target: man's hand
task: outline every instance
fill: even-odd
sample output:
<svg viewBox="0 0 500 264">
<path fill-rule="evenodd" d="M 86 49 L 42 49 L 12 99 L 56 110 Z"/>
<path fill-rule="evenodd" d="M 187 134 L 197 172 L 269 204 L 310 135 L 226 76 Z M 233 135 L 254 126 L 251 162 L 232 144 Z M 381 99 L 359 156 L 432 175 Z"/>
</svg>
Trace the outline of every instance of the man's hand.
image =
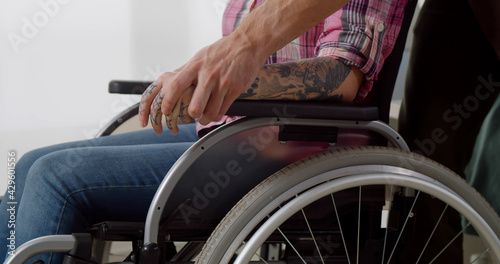
<svg viewBox="0 0 500 264">
<path fill-rule="evenodd" d="M 243 39 L 238 37 L 237 34 L 232 34 L 201 50 L 169 80 L 163 79 L 161 84 L 162 88 L 160 93 L 161 103 L 161 110 L 164 115 L 168 115 L 173 111 L 180 96 L 191 86 L 195 87 L 193 95 L 188 108 L 189 117 L 198 118 L 201 124 L 207 124 L 212 121 L 219 121 L 237 97 L 246 89 L 251 85 L 265 61 L 265 56 L 258 57 L 254 47 Z"/>
<path fill-rule="evenodd" d="M 148 122 L 148 116 L 156 133 L 162 133 L 162 115 L 166 115 L 166 124 L 175 135 L 178 130 L 176 124 L 176 116 L 184 118 L 199 118 L 200 124 L 207 124 L 212 121 L 219 121 L 240 94 L 251 85 L 265 61 L 267 55 L 257 56 L 255 48 L 237 34 L 232 34 L 201 50 L 185 65 L 173 72 L 167 72 L 163 74 L 143 93 L 139 110 L 139 118 L 141 126 L 145 127 Z"/>
<path fill-rule="evenodd" d="M 139 108 L 139 117 L 140 125 L 144 128 L 147 124 L 149 118 L 151 121 L 152 127 L 157 134 L 161 134 L 163 130 L 162 123 L 162 117 L 161 104 L 163 99 L 161 90 L 164 82 L 169 82 L 167 81 L 177 74 L 174 72 L 165 72 L 159 79 L 149 86 L 142 96 Z M 182 122 L 186 123 L 193 122 L 192 118 L 188 115 L 187 111 L 194 89 L 194 85 L 185 90 L 178 100 L 172 112 L 165 116 L 165 121 L 167 126 L 173 135 L 178 134 L 177 120 L 180 118 Z"/>
</svg>

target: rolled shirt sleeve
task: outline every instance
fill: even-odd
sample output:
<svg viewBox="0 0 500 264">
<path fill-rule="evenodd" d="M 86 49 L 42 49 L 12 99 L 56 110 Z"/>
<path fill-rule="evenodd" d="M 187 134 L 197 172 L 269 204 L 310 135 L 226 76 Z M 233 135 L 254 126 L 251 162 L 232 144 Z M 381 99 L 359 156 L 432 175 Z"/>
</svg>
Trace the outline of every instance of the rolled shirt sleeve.
<svg viewBox="0 0 500 264">
<path fill-rule="evenodd" d="M 317 56 L 330 57 L 338 60 L 348 65 L 356 66 L 365 76 L 365 81 L 358 93 L 356 100 L 361 102 L 371 90 L 372 86 L 383 66 L 385 60 L 392 50 L 400 31 L 403 19 L 405 6 L 408 0 L 395 0 L 391 1 L 377 0 L 353 0 L 347 4 L 341 9 L 327 18 L 324 22 L 324 31 L 319 38 L 317 44 Z"/>
</svg>

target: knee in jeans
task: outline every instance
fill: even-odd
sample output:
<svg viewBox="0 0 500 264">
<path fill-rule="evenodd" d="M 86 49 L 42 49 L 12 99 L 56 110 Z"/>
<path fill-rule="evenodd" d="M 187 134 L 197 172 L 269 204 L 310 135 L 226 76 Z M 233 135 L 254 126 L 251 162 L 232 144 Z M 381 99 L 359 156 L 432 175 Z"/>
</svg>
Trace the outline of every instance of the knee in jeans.
<svg viewBox="0 0 500 264">
<path fill-rule="evenodd" d="M 46 155 L 47 152 L 43 150 L 43 147 L 42 149 L 38 149 L 32 150 L 22 155 L 22 156 L 18 161 L 16 165 L 16 171 L 18 172 L 17 175 L 26 174 L 33 166 L 36 161 L 45 155 Z"/>
<path fill-rule="evenodd" d="M 82 162 L 81 156 L 78 160 L 71 150 L 64 150 L 60 151 L 57 151 L 43 156 L 37 159 L 33 164 L 28 172 L 27 181 L 37 184 L 61 182 L 63 177 L 73 172 L 74 172 L 75 168 Z"/>
</svg>

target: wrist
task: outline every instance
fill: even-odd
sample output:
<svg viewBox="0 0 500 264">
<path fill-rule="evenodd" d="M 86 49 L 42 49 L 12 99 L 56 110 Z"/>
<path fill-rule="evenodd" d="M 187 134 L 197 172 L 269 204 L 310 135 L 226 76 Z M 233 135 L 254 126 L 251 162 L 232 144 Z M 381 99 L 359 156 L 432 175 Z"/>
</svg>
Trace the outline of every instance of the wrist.
<svg viewBox="0 0 500 264">
<path fill-rule="evenodd" d="M 276 51 L 269 45 L 267 45 L 260 40 L 260 37 L 255 37 L 247 32 L 240 31 L 236 31 L 227 36 L 227 37 L 234 47 L 238 47 L 237 50 L 243 51 L 247 54 L 252 54 L 252 57 L 263 65 L 269 56 L 270 56 Z"/>
</svg>

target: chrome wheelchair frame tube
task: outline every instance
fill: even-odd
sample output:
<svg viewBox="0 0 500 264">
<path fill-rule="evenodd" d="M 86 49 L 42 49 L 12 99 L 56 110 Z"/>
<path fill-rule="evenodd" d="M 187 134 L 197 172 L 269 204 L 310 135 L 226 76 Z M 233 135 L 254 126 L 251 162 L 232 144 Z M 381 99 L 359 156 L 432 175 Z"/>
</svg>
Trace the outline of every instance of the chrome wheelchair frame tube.
<svg viewBox="0 0 500 264">
<path fill-rule="evenodd" d="M 38 254 L 48 252 L 62 252 L 69 251 L 75 246 L 76 242 L 75 238 L 71 235 L 51 235 L 37 238 L 29 241 L 25 243 L 15 250 L 14 254 L 9 256 L 4 263 L 8 264 L 23 263 L 30 259 L 32 257 Z"/>
<path fill-rule="evenodd" d="M 137 115 L 139 106 L 140 103 L 137 103 L 124 110 L 113 119 L 111 120 L 102 128 L 100 130 L 96 135 L 95 138 L 99 138 L 99 137 L 111 135 L 112 132 L 114 131 L 124 123 L 133 117 Z"/>
</svg>

